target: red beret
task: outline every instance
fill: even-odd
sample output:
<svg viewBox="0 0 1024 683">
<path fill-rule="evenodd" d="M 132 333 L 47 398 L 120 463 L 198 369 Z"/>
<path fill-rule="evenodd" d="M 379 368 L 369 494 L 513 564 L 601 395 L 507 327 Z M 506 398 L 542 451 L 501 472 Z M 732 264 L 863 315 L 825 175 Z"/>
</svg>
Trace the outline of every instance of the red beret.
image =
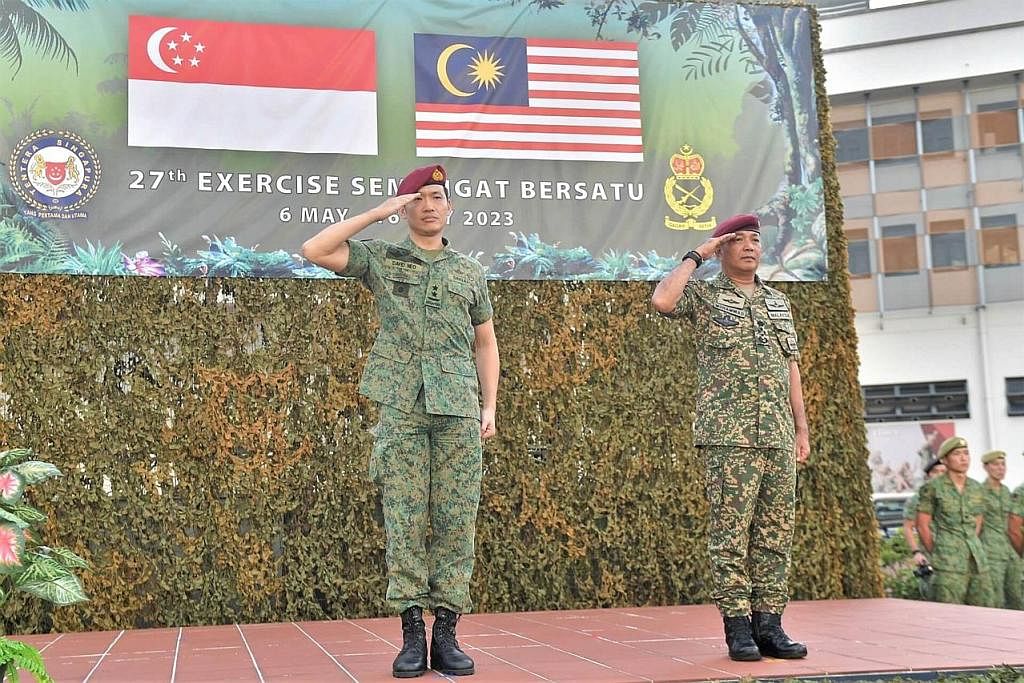
<svg viewBox="0 0 1024 683">
<path fill-rule="evenodd" d="M 434 164 L 415 169 L 407 174 L 398 186 L 397 193 L 399 195 L 415 193 L 420 190 L 423 186 L 434 184 L 443 186 L 447 176 L 445 170 L 441 165 Z"/>
<path fill-rule="evenodd" d="M 718 224 L 712 235 L 715 238 L 737 232 L 743 230 L 758 232 L 760 231 L 760 225 L 758 217 L 753 214 L 738 214 Z"/>
</svg>

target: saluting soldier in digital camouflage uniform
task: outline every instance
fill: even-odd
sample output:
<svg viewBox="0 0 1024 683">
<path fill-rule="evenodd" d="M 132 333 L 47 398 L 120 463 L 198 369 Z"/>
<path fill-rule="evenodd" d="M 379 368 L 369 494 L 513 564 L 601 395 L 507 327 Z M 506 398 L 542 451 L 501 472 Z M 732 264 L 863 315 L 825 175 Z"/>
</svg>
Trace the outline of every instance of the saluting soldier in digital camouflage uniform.
<svg viewBox="0 0 1024 683">
<path fill-rule="evenodd" d="M 954 435 L 942 443 L 937 454 L 947 468 L 947 473 L 926 483 L 919 492 L 917 527 L 922 545 L 935 572 L 932 578 L 932 588 L 935 600 L 941 602 L 992 607 L 993 599 L 986 554 L 980 538 L 985 507 L 985 493 L 983 485 L 967 476 L 970 461 L 967 440 Z"/>
<path fill-rule="evenodd" d="M 665 316 L 687 318 L 692 324 L 697 355 L 695 442 L 706 464 L 706 491 L 709 502 L 709 549 L 714 584 L 713 595 L 723 617 L 730 658 L 737 660 L 758 660 L 764 655 L 782 658 L 806 657 L 806 646 L 792 641 L 782 629 L 781 616 L 788 601 L 788 575 L 794 527 L 796 464 L 809 456 L 809 438 L 798 365 L 798 345 L 790 303 L 784 294 L 764 284 L 756 274 L 762 253 L 758 217 L 744 213 L 722 222 L 707 241 L 685 255 L 682 261 L 656 288 L 652 298 L 653 307 Z M 714 255 L 720 259 L 722 272 L 711 281 L 690 280 L 693 271 Z"/>
<path fill-rule="evenodd" d="M 469 591 L 475 556 L 474 542 L 481 481 L 481 439 L 494 435 L 499 358 L 485 273 L 480 263 L 456 252 L 442 234 L 452 209 L 443 166 L 432 165 L 413 170 L 398 184 L 397 195 L 364 213 L 328 227 L 303 244 L 303 254 L 314 263 L 343 275 L 358 278 L 375 295 L 380 327 L 360 383 L 360 393 L 378 403 L 381 411 L 370 461 L 370 477 L 381 486 L 387 546 L 388 603 L 402 618 L 403 646 L 393 664 L 392 675 L 402 678 L 419 676 L 427 670 L 427 650 L 423 609 L 431 609 L 435 615 L 430 646 L 430 667 L 447 675 L 474 674 L 474 661 L 461 650 L 455 636 L 458 618 L 472 608 Z M 364 228 L 397 213 L 406 219 L 410 235 L 398 245 L 377 239 L 358 241 L 351 239 Z"/>
<path fill-rule="evenodd" d="M 931 577 L 927 557 L 920 547 L 919 540 L 916 530 L 916 521 L 919 498 L 919 493 L 915 492 L 905 503 L 903 513 L 903 531 L 905 539 L 912 554 L 912 559 L 918 567 L 915 571 L 921 596 L 927 600 L 932 600 Z M 926 479 L 931 480 L 945 473 L 946 467 L 937 459 L 933 459 L 924 469 Z"/>
<path fill-rule="evenodd" d="M 986 552 L 993 593 L 993 606 L 1023 610 L 1021 590 L 1021 564 L 1011 545 L 1007 531 L 1012 495 L 1010 489 L 1002 483 L 1006 473 L 1006 452 L 996 450 L 985 453 L 982 457 L 982 462 L 988 475 L 984 484 L 985 496 L 985 508 L 981 539 Z"/>
</svg>

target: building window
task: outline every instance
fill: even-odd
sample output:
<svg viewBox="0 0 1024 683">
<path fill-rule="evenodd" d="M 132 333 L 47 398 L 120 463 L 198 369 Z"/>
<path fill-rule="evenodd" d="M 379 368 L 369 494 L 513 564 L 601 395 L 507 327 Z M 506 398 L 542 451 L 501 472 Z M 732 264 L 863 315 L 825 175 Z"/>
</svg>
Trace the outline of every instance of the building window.
<svg viewBox="0 0 1024 683">
<path fill-rule="evenodd" d="M 978 112 L 974 117 L 978 135 L 978 143 L 980 148 L 985 148 L 1008 144 L 1013 144 L 1019 142 L 1017 109 L 1015 103 L 1002 103 L 980 107 Z M 1010 106 L 1014 108 L 1004 108 Z"/>
<path fill-rule="evenodd" d="M 837 163 L 844 163 L 864 161 L 870 158 L 867 128 L 856 128 L 858 129 L 839 130 L 833 131 L 837 141 Z"/>
<path fill-rule="evenodd" d="M 912 115 L 879 118 L 872 121 L 871 135 L 872 155 L 874 159 L 909 156 L 917 154 L 916 126 Z"/>
<path fill-rule="evenodd" d="M 864 419 L 868 422 L 916 421 L 942 419 L 965 419 L 970 417 L 967 384 L 966 380 L 943 381 L 899 384 L 871 385 L 861 387 L 864 404 Z"/>
<path fill-rule="evenodd" d="M 1020 264 L 1020 254 L 1016 214 L 1002 214 L 1004 215 L 982 216 L 979 223 L 982 229 L 979 234 L 981 257 L 981 263 L 991 267 Z"/>
<path fill-rule="evenodd" d="M 883 272 L 889 275 L 915 273 L 919 271 L 916 226 L 912 224 L 882 226 L 882 252 Z"/>
<path fill-rule="evenodd" d="M 1024 377 L 1010 377 L 1006 378 L 1006 386 L 1007 408 L 1009 416 L 1024 416 Z"/>
<path fill-rule="evenodd" d="M 922 147 L 924 153 L 931 153 L 953 151 L 955 148 L 952 117 L 925 120 L 921 121 Z"/>
<path fill-rule="evenodd" d="M 933 268 L 948 268 L 965 267 L 967 263 L 966 236 L 964 231 L 966 223 L 961 219 L 931 221 L 928 226 Z"/>
<path fill-rule="evenodd" d="M 847 231 L 848 245 L 848 264 L 850 276 L 854 277 L 870 275 L 871 271 L 870 244 L 868 237 L 868 231 L 865 229 L 855 229 Z"/>
<path fill-rule="evenodd" d="M 920 161 L 920 157 L 913 156 L 909 157 L 875 160 L 875 191 L 879 193 L 890 192 L 895 192 L 918 189 L 922 187 L 922 181 Z"/>
</svg>

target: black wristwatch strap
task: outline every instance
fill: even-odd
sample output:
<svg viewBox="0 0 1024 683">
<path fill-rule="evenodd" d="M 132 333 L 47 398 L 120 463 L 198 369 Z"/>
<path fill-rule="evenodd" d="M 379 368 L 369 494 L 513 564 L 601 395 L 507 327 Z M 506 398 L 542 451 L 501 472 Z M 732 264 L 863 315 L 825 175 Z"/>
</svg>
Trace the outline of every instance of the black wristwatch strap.
<svg viewBox="0 0 1024 683">
<path fill-rule="evenodd" d="M 694 262 L 697 268 L 698 268 L 702 265 L 704 260 L 698 252 L 691 250 L 685 254 L 682 258 L 682 260 L 690 259 Z"/>
</svg>

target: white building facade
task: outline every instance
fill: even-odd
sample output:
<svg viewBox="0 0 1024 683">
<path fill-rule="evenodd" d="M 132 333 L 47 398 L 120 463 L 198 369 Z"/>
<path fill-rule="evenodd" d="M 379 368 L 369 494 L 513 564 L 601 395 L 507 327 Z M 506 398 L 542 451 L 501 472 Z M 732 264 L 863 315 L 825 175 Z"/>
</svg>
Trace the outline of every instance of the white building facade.
<svg viewBox="0 0 1024 683">
<path fill-rule="evenodd" d="M 887 468 L 876 480 L 876 491 L 900 490 L 908 477 L 915 486 L 926 454 L 918 448 L 952 432 L 968 438 L 974 458 L 970 475 L 984 479 L 979 455 L 994 448 L 1008 452 L 1007 485 L 1024 483 L 1024 104 L 1024 0 L 818 0 L 833 126 L 838 142 L 837 164 L 842 195 L 861 365 L 860 372 L 873 468 Z"/>
</svg>

